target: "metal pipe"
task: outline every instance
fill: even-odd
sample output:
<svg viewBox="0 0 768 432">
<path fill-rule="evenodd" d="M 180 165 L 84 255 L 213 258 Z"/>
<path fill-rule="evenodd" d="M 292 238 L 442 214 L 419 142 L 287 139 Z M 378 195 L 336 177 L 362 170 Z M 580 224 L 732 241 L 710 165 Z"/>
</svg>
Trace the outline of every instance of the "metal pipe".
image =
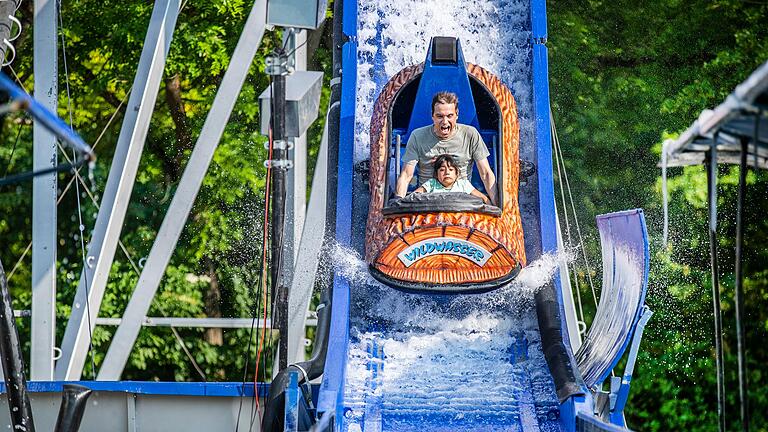
<svg viewBox="0 0 768 432">
<path fill-rule="evenodd" d="M 748 138 L 741 138 L 740 169 L 736 221 L 735 268 L 735 295 L 738 362 L 739 393 L 740 403 L 740 413 L 742 428 L 745 432 L 749 430 L 748 385 L 747 368 L 745 354 L 745 340 L 743 319 L 744 315 L 743 282 L 743 268 L 742 264 L 743 246 L 743 213 L 745 197 L 747 167 Z"/>
<path fill-rule="evenodd" d="M 278 355 L 279 360 L 278 371 L 287 368 L 288 346 L 287 323 L 288 305 L 288 286 L 285 282 L 283 275 L 283 244 L 285 225 L 285 213 L 287 153 L 288 141 L 285 136 L 286 90 L 286 66 L 287 58 L 282 50 L 273 54 L 274 65 L 269 72 L 272 77 L 272 142 L 271 173 L 272 192 L 270 221 L 271 225 L 271 256 L 270 271 L 272 291 L 276 320 L 280 334 Z"/>
<path fill-rule="evenodd" d="M 708 185 L 709 229 L 711 278 L 712 284 L 714 327 L 717 383 L 717 392 L 718 428 L 719 432 L 725 432 L 725 402 L 723 348 L 722 317 L 720 301 L 720 292 L 717 231 L 717 152 L 716 148 L 719 134 L 715 134 L 712 150 L 707 154 L 706 165 Z"/>
<path fill-rule="evenodd" d="M 399 176 L 401 168 L 401 136 L 400 134 L 396 134 L 395 159 L 395 175 L 396 179 Z"/>
<path fill-rule="evenodd" d="M 24 368 L 24 363 L 21 351 L 10 294 L 5 273 L 1 261 L 0 263 L 0 307 L 0 356 L 5 382 L 11 421 L 14 431 L 29 432 L 35 432 L 32 412 L 27 390 Z"/>
<path fill-rule="evenodd" d="M 64 384 L 62 394 L 62 400 L 54 432 L 76 432 L 79 430 L 83 415 L 87 406 L 86 403 L 92 392 L 89 388 L 80 385 L 72 384 Z"/>
</svg>

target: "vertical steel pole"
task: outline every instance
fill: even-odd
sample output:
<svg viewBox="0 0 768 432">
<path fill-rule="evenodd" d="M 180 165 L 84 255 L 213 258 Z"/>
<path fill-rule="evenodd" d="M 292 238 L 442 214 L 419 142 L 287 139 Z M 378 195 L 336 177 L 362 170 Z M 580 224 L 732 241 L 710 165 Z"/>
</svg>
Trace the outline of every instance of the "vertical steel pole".
<svg viewBox="0 0 768 432">
<path fill-rule="evenodd" d="M 4 375 L 11 422 L 15 431 L 35 432 L 31 408 L 27 392 L 23 359 L 20 346 L 11 299 L 4 270 L 0 262 L 0 361 Z"/>
<path fill-rule="evenodd" d="M 740 169 L 736 221 L 735 268 L 735 295 L 738 365 L 740 408 L 740 413 L 742 428 L 745 432 L 749 430 L 749 410 L 747 365 L 746 365 L 744 325 L 743 272 L 742 258 L 743 252 L 743 217 L 746 183 L 746 177 L 748 169 L 747 158 L 749 140 L 742 137 L 741 142 Z"/>
<path fill-rule="evenodd" d="M 54 368 L 53 351 L 55 343 L 55 315 L 56 297 L 57 177 L 55 173 L 34 177 L 33 182 L 32 253 L 32 306 L 30 374 L 32 380 L 52 380 Z M 34 7 L 34 92 L 35 98 L 52 113 L 57 111 L 58 80 L 57 65 L 57 17 L 56 0 L 34 0 Z M 57 138 L 39 122 L 35 121 L 33 127 L 33 171 L 55 167 L 57 163 Z"/>
<path fill-rule="evenodd" d="M 312 182 L 311 194 L 307 210 L 307 217 L 305 221 L 298 250 L 297 261 L 291 283 L 288 311 L 288 319 L 289 325 L 288 332 L 291 336 L 288 346 L 288 363 L 305 362 L 304 343 L 307 311 L 309 307 L 318 273 L 321 258 L 323 254 L 324 229 L 326 221 L 327 183 L 328 123 L 328 116 L 326 116 L 326 122 Z"/>
<path fill-rule="evenodd" d="M 272 166 L 272 178 L 271 221 L 271 254 L 270 273 L 272 290 L 275 306 L 272 310 L 277 312 L 277 320 L 280 333 L 279 346 L 279 371 L 287 367 L 288 348 L 287 321 L 288 297 L 288 286 L 284 283 L 283 270 L 283 245 L 285 226 L 285 199 L 286 195 L 287 147 L 288 142 L 285 134 L 286 66 L 287 58 L 282 50 L 272 56 L 274 63 L 268 72 L 272 77 L 272 130 L 273 144 L 272 158 L 269 162 Z"/>
<path fill-rule="evenodd" d="M 717 386 L 718 431 L 725 432 L 725 403 L 723 349 L 722 344 L 723 335 L 722 330 L 722 318 L 720 300 L 720 293 L 717 230 L 717 146 L 719 134 L 715 134 L 712 150 L 707 155 L 706 165 L 708 184 L 709 230 L 712 288 L 715 346 Z"/>
<path fill-rule="evenodd" d="M 288 150 L 288 159 L 292 161 L 292 167 L 286 174 L 286 227 L 284 241 L 285 246 L 283 260 L 285 269 L 293 269 L 296 265 L 296 261 L 299 251 L 299 246 L 304 226 L 307 208 L 306 194 L 307 188 L 307 134 L 305 133 L 298 137 L 292 138 L 293 148 Z M 298 30 L 294 32 L 286 32 L 286 51 L 293 54 L 289 55 L 288 63 L 294 65 L 294 70 L 306 70 L 306 47 L 307 31 Z M 290 281 L 286 281 L 286 285 L 291 285 Z"/>
</svg>

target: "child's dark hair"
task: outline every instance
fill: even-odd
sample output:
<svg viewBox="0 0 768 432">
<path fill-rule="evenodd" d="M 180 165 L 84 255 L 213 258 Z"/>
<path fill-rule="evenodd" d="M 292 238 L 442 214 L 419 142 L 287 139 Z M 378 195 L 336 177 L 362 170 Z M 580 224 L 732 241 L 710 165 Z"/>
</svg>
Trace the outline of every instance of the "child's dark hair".
<svg viewBox="0 0 768 432">
<path fill-rule="evenodd" d="M 455 169 L 458 175 L 460 171 L 458 166 L 454 158 L 449 154 L 442 154 L 437 156 L 434 162 L 433 167 L 433 177 L 437 179 L 437 174 L 440 167 L 446 165 Z"/>
</svg>

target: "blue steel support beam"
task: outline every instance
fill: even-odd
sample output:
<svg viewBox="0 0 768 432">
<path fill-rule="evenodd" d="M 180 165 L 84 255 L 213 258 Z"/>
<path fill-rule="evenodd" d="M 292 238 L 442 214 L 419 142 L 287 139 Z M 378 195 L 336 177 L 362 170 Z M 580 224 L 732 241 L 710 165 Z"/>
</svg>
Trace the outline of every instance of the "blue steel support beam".
<svg viewBox="0 0 768 432">
<path fill-rule="evenodd" d="M 619 390 L 616 395 L 616 399 L 613 407 L 611 407 L 610 421 L 614 424 L 625 426 L 624 416 L 623 412 L 627 402 L 633 373 L 644 329 L 647 323 L 650 319 L 653 313 L 646 305 L 642 311 L 639 321 L 637 323 L 631 345 L 630 350 Z"/>
<path fill-rule="evenodd" d="M 538 190 L 539 194 L 541 253 L 556 253 L 558 245 L 557 240 L 557 228 L 553 173 L 550 113 L 550 102 L 548 78 L 548 51 L 546 45 L 546 9 L 544 0 L 533 0 L 531 6 L 532 34 L 534 107 L 537 152 Z M 565 350 L 570 365 L 566 365 L 569 369 L 569 374 L 575 373 L 575 360 L 571 351 L 563 300 L 562 285 L 559 274 L 554 275 L 554 295 L 557 302 L 563 349 Z M 565 414 L 562 424 L 572 432 L 575 427 L 576 402 L 583 402 L 583 398 L 570 397 L 562 403 L 561 413 Z"/>
<path fill-rule="evenodd" d="M 289 377 L 289 383 L 285 392 L 284 413 L 284 432 L 298 432 L 299 394 L 298 381 L 299 373 L 295 370 L 288 371 Z"/>
<path fill-rule="evenodd" d="M 342 49 L 343 64 L 342 71 L 342 88 L 339 136 L 338 174 L 336 230 L 336 242 L 343 247 L 351 246 L 352 195 L 351 197 L 354 151 L 355 93 L 357 65 L 356 61 L 357 45 L 353 42 L 347 42 Z M 341 418 L 341 413 L 337 411 L 341 409 L 343 396 L 344 374 L 349 336 L 349 313 L 350 289 L 348 281 L 340 275 L 340 268 L 335 268 L 331 325 L 328 351 L 318 404 L 318 412 L 336 411 L 336 419 Z M 345 9 L 345 22 L 348 15 Z M 355 2 L 346 2 L 345 7 L 350 3 Z"/>
<path fill-rule="evenodd" d="M 546 0 L 531 0 L 531 10 L 532 38 L 537 41 L 546 42 L 547 36 L 547 25 L 546 4 Z"/>
<path fill-rule="evenodd" d="M 0 90 L 7 93 L 12 100 L 13 108 L 26 110 L 34 119 L 46 128 L 64 143 L 89 159 L 94 157 L 93 153 L 91 149 L 78 134 L 73 131 L 71 126 L 55 115 L 54 113 L 32 97 L 19 87 L 8 77 L 4 73 L 0 72 Z"/>
</svg>

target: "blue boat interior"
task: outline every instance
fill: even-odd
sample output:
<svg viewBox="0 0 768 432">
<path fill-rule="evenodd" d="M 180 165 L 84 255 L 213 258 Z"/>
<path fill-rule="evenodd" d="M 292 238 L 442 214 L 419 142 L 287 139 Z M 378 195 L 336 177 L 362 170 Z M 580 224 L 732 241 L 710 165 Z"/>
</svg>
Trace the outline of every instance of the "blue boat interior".
<svg viewBox="0 0 768 432">
<path fill-rule="evenodd" d="M 390 109 L 390 145 L 388 149 L 387 188 L 390 198 L 394 194 L 397 177 L 401 169 L 407 143 L 413 130 L 422 127 L 432 125 L 432 98 L 437 92 L 444 91 L 455 93 L 459 101 L 458 123 L 470 125 L 478 129 L 489 152 L 488 161 L 497 178 L 502 175 L 502 167 L 499 162 L 501 127 L 501 114 L 499 106 L 493 95 L 481 82 L 467 73 L 465 61 L 459 40 L 449 37 L 434 37 L 430 46 L 424 65 L 423 72 L 400 89 Z M 485 187 L 476 170 L 470 164 L 469 177 L 474 187 L 480 191 L 487 194 Z M 413 192 L 418 186 L 416 174 L 409 187 L 409 192 Z"/>
</svg>

